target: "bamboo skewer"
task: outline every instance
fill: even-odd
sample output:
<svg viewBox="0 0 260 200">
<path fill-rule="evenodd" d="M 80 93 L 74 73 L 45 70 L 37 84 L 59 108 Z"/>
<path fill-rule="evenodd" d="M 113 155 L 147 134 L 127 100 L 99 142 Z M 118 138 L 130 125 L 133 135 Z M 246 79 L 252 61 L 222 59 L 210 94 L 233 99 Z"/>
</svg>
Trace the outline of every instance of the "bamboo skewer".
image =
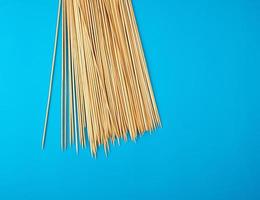
<svg viewBox="0 0 260 200">
<path fill-rule="evenodd" d="M 58 38 L 59 30 L 60 15 L 61 11 L 61 6 L 62 0 L 59 0 L 58 10 L 56 26 L 56 31 L 55 35 L 54 48 L 52 60 L 52 65 L 50 79 L 49 85 L 48 98 L 47 102 L 45 118 L 44 127 L 42 138 L 42 149 L 43 149 L 45 145 L 46 133 L 47 128 L 48 120 L 50 105 L 52 91 L 53 81 L 54 72 L 55 66 L 56 54 Z"/>
<path fill-rule="evenodd" d="M 121 138 L 127 139 L 128 131 L 133 141 L 140 135 L 147 131 L 155 129 L 160 124 L 160 120 L 149 76 L 138 30 L 133 11 L 131 0 L 63 0 L 62 7 L 63 12 L 62 19 L 62 53 L 61 124 L 61 139 L 62 149 L 66 148 L 68 130 L 70 145 L 76 144 L 76 153 L 79 147 L 86 148 L 87 139 L 90 145 L 91 155 L 96 156 L 98 147 L 103 145 L 106 153 L 109 151 L 109 141 L 119 140 Z M 69 122 L 69 129 L 67 130 L 67 122 Z"/>
<path fill-rule="evenodd" d="M 65 147 L 66 133 L 65 122 L 66 113 L 65 92 L 65 88 L 66 90 L 65 83 L 65 77 L 66 71 L 65 73 L 66 64 L 65 57 L 66 57 L 65 53 L 66 49 L 65 40 L 66 36 L 65 31 L 65 18 L 66 12 L 64 8 L 65 8 L 65 3 L 64 5 L 65 0 L 62 0 L 62 11 L 63 9 L 62 16 L 62 65 L 61 74 L 62 72 L 61 81 L 61 147 L 64 151 Z"/>
</svg>

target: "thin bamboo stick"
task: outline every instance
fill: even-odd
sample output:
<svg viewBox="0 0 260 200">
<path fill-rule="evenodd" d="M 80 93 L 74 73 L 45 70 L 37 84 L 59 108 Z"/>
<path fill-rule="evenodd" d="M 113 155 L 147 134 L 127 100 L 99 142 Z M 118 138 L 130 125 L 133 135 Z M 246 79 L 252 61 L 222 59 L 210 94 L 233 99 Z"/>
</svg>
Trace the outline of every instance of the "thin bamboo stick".
<svg viewBox="0 0 260 200">
<path fill-rule="evenodd" d="M 89 142 L 91 154 L 95 157 L 99 146 L 103 145 L 106 155 L 109 150 L 109 141 L 122 138 L 126 140 L 129 131 L 131 140 L 135 141 L 137 137 L 146 131 L 150 131 L 160 125 L 160 119 L 153 92 L 148 72 L 140 37 L 134 15 L 131 0 L 64 0 L 62 7 L 63 12 L 62 27 L 62 75 L 61 118 L 62 122 L 61 137 L 62 149 L 66 148 L 67 140 L 67 130 L 66 125 L 68 120 L 70 127 L 70 145 L 76 144 L 76 153 L 80 147 L 85 148 L 87 138 Z M 67 99 L 69 107 L 67 112 Z"/>
<path fill-rule="evenodd" d="M 46 109 L 45 120 L 44 124 L 44 128 L 42 138 L 42 149 L 43 149 L 45 145 L 46 133 L 47 128 L 48 120 L 50 105 L 52 91 L 53 81 L 54 72 L 55 66 L 56 54 L 58 38 L 59 30 L 60 15 L 61 11 L 61 6 L 62 0 L 59 0 L 58 10 L 56 26 L 56 31 L 55 36 L 54 47 L 52 59 L 52 64 L 50 78 L 49 86 L 48 97 Z"/>
</svg>

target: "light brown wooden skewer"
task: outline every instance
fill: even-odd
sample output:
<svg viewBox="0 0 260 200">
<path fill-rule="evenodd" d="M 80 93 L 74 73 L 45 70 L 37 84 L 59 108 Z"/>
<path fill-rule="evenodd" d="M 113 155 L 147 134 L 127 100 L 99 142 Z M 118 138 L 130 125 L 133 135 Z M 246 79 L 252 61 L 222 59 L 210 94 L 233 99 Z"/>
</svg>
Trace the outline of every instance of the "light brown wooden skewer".
<svg viewBox="0 0 260 200">
<path fill-rule="evenodd" d="M 58 9 L 57 19 L 56 26 L 56 31 L 55 36 L 54 47 L 52 59 L 52 63 L 50 79 L 49 86 L 48 98 L 47 102 L 45 118 L 44 127 L 42 138 L 42 149 L 43 149 L 45 145 L 46 133 L 47 128 L 48 120 L 50 105 L 52 91 L 53 81 L 54 72 L 55 66 L 56 54 L 58 38 L 59 30 L 60 15 L 61 11 L 61 6 L 62 0 L 59 0 Z"/>
<path fill-rule="evenodd" d="M 138 135 L 142 134 L 146 131 L 152 130 L 160 124 L 160 120 L 153 93 L 136 22 L 133 11 L 131 0 L 64 0 L 63 9 L 63 26 L 62 81 L 62 111 L 61 115 L 62 119 L 62 140 L 63 148 L 66 147 L 66 124 L 69 120 L 70 128 L 70 144 L 76 143 L 76 152 L 78 152 L 78 145 L 85 149 L 86 145 L 85 127 L 88 131 L 88 139 L 90 146 L 91 154 L 96 157 L 97 149 L 102 144 L 106 153 L 109 151 L 109 141 L 122 138 L 127 139 L 128 131 L 132 140 L 135 140 Z M 68 120 L 67 117 L 67 99 L 69 101 Z M 68 90 L 69 98 L 65 97 Z"/>
</svg>

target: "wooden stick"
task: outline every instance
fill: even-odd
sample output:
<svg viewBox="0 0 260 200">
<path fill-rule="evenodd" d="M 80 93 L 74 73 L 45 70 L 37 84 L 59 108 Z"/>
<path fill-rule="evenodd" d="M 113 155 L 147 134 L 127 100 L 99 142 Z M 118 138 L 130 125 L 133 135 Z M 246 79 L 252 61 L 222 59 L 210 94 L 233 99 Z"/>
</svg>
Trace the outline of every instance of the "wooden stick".
<svg viewBox="0 0 260 200">
<path fill-rule="evenodd" d="M 65 147 L 65 122 L 66 124 L 65 119 L 65 97 L 64 99 L 65 95 L 65 48 L 66 48 L 65 44 L 64 25 L 65 12 L 64 5 L 64 1 L 66 0 L 62 0 L 62 58 L 61 75 L 61 147 L 63 151 Z"/>
<path fill-rule="evenodd" d="M 61 1 L 63 0 L 59 0 L 58 11 L 56 26 L 56 31 L 55 35 L 54 48 L 52 59 L 52 65 L 50 79 L 49 86 L 48 97 L 46 111 L 45 117 L 44 128 L 42 138 L 42 149 L 44 149 L 46 136 L 46 132 L 47 128 L 48 120 L 50 105 L 52 91 L 53 81 L 54 72 L 55 66 L 56 54 L 58 38 L 59 30 L 60 15 L 61 9 Z"/>
<path fill-rule="evenodd" d="M 109 141 L 122 138 L 127 139 L 128 132 L 133 142 L 140 135 L 147 131 L 151 131 L 160 124 L 160 120 L 148 72 L 144 54 L 132 5 L 131 0 L 63 0 L 62 9 L 63 13 L 62 24 L 62 62 L 61 107 L 61 143 L 62 149 L 66 148 L 67 116 L 70 124 L 70 144 L 75 144 L 77 153 L 79 147 L 85 148 L 86 144 L 86 134 L 87 132 L 90 149 L 92 156 L 96 157 L 98 147 L 103 145 L 106 155 L 109 149 Z M 67 102 L 68 99 L 69 110 L 67 115 Z M 88 131 L 84 131 L 87 127 Z"/>
</svg>

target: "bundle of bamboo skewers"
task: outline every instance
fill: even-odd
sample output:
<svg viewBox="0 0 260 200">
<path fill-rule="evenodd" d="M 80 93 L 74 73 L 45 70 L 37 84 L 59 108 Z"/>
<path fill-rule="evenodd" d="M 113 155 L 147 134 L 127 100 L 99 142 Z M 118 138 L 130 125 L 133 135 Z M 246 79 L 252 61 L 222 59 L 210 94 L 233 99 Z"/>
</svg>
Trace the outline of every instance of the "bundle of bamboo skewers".
<svg viewBox="0 0 260 200">
<path fill-rule="evenodd" d="M 85 148 L 88 140 L 92 155 L 96 157 L 97 149 L 102 144 L 106 152 L 109 148 L 109 142 L 122 138 L 127 139 L 128 132 L 132 140 L 135 140 L 138 135 L 150 130 L 155 129 L 160 124 L 160 120 L 148 72 L 131 0 L 60 0 L 58 15 L 51 76 L 49 92 L 42 143 L 44 148 L 52 88 L 60 15 L 62 12 L 62 73 L 61 104 L 61 143 L 62 149 L 66 148 L 67 144 L 75 144 L 77 153 L 79 146 Z"/>
</svg>

